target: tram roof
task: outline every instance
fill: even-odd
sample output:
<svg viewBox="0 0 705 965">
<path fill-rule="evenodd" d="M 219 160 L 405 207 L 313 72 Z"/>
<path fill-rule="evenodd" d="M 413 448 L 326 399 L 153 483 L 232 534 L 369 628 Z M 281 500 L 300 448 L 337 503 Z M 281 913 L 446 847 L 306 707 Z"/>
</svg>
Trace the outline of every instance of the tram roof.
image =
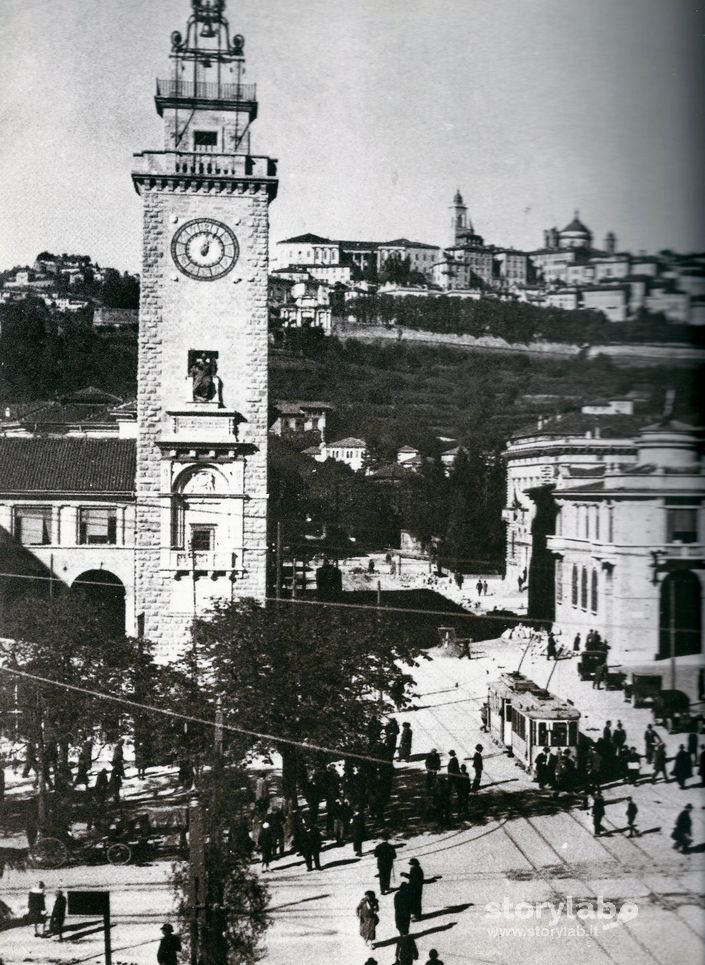
<svg viewBox="0 0 705 965">
<path fill-rule="evenodd" d="M 570 720 L 577 720 L 581 717 L 580 711 L 570 704 L 540 687 L 522 674 L 512 673 L 503 675 L 499 679 L 489 685 L 489 689 L 502 696 L 511 697 L 512 707 L 521 711 L 531 718 Z"/>
</svg>

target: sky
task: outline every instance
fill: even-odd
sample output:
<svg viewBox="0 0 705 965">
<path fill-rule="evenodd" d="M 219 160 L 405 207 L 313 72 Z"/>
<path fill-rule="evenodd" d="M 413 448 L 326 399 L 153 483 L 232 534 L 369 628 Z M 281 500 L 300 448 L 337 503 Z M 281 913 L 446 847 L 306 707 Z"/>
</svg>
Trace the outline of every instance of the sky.
<svg viewBox="0 0 705 965">
<path fill-rule="evenodd" d="M 703 104 L 705 12 L 689 0 L 228 0 L 226 11 L 232 30 L 246 36 L 247 82 L 257 82 L 259 116 L 253 128 L 252 152 L 279 158 L 280 192 L 270 209 L 272 242 L 309 231 L 334 239 L 387 240 L 401 236 L 442 246 L 450 243 L 450 203 L 457 188 L 462 192 L 475 228 L 490 243 L 528 249 L 542 245 L 544 228 L 567 225 L 577 208 L 600 246 L 607 231 L 615 230 L 622 250 L 705 249 L 702 185 L 705 164 Z M 191 0 L 1 0 L 0 119 L 4 136 L 0 156 L 0 269 L 31 262 L 41 249 L 91 254 L 98 263 L 138 272 L 141 259 L 141 203 L 130 181 L 132 153 L 162 147 L 162 129 L 153 101 L 155 76 L 167 76 L 171 30 L 184 31 Z"/>
</svg>

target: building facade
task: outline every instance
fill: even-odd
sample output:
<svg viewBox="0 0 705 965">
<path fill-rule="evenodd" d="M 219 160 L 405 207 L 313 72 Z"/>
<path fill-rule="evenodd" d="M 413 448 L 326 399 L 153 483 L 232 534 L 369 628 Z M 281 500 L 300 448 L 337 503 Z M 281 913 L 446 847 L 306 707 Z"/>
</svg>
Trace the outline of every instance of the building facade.
<svg viewBox="0 0 705 965">
<path fill-rule="evenodd" d="M 619 464 L 595 467 L 587 476 L 567 467 L 553 495 L 558 508 L 555 534 L 546 540 L 555 562 L 555 623 L 584 635 L 593 627 L 611 644 L 610 662 L 630 663 L 702 653 L 703 602 L 705 583 L 705 471 L 699 452 L 699 437 L 692 427 L 674 421 L 646 426 L 635 440 L 636 460 L 630 465 Z"/>
</svg>

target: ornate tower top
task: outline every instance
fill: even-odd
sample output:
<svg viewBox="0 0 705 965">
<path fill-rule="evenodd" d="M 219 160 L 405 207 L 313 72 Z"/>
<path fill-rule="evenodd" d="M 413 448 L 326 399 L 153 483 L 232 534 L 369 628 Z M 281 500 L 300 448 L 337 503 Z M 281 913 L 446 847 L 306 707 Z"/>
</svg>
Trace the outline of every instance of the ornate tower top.
<svg viewBox="0 0 705 965">
<path fill-rule="evenodd" d="M 181 60 L 197 60 L 209 67 L 205 62 L 214 59 L 229 63 L 243 56 L 244 37 L 237 33 L 231 40 L 228 20 L 224 17 L 225 0 L 192 0 L 193 13 L 188 20 L 185 39 L 178 30 L 171 33 L 172 56 Z"/>
</svg>

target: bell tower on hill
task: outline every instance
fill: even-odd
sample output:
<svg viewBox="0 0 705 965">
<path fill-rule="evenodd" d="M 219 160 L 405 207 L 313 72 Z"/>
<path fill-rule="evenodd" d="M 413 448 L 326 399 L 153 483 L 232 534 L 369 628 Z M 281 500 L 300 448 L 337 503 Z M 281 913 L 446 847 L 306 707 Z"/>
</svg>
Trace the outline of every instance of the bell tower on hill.
<svg viewBox="0 0 705 965">
<path fill-rule="evenodd" d="M 143 201 L 143 258 L 139 323 L 136 563 L 136 609 L 140 632 L 156 644 L 159 657 L 167 661 L 188 639 L 191 621 L 221 600 L 244 596 L 265 597 L 266 543 L 268 206 L 277 194 L 276 161 L 251 153 L 250 131 L 258 112 L 255 85 L 244 82 L 244 37 L 230 33 L 223 0 L 194 0 L 185 33 L 171 33 L 170 77 L 157 80 L 155 106 L 164 123 L 164 149 L 134 155 L 132 179 Z"/>
</svg>

